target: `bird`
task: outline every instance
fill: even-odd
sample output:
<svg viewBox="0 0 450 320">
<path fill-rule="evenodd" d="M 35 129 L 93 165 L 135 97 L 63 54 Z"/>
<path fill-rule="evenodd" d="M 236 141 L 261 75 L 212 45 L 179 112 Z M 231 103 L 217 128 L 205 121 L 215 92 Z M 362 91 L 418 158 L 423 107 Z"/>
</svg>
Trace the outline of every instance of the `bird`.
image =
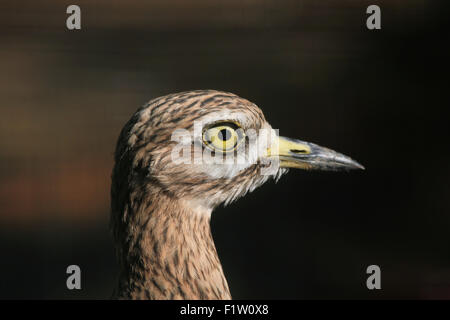
<svg viewBox="0 0 450 320">
<path fill-rule="evenodd" d="M 266 120 L 262 111 L 257 105 L 232 93 L 214 90 L 195 90 L 165 95 L 151 100 L 136 111 L 122 129 L 116 144 L 111 182 L 111 210 L 110 223 L 119 266 L 118 280 L 111 296 L 116 299 L 188 300 L 228 300 L 232 298 L 212 236 L 210 226 L 211 213 L 217 206 L 229 204 L 260 186 L 270 179 L 277 180 L 291 168 L 311 170 L 339 170 L 365 169 L 362 165 L 349 157 L 310 142 L 279 136 Z M 196 152 L 205 157 L 194 160 Z M 257 135 L 262 130 L 266 135 Z M 233 160 L 224 161 L 227 156 Z"/>
</svg>

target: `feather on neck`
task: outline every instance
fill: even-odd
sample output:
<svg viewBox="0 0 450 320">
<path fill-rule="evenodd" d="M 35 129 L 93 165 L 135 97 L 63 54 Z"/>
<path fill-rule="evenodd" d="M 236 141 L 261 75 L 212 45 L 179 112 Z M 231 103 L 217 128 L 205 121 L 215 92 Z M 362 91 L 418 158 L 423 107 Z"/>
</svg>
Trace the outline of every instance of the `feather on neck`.
<svg viewBox="0 0 450 320">
<path fill-rule="evenodd" d="M 123 299 L 232 299 L 229 290 L 216 250 L 210 230 L 210 211 L 199 207 L 194 209 L 187 203 L 162 192 L 146 192 L 142 198 L 142 192 L 131 192 L 124 210 L 122 217 L 126 220 L 125 227 L 115 232 L 116 240 L 122 244 L 118 246 L 118 252 L 121 270 L 118 286 L 116 290 L 116 297 Z"/>
</svg>

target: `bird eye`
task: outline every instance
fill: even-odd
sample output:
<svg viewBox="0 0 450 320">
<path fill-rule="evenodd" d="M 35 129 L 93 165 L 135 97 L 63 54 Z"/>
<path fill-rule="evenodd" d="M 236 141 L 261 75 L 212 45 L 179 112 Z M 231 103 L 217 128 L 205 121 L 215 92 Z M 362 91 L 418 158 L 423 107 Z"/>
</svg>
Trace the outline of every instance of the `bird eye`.
<svg viewBox="0 0 450 320">
<path fill-rule="evenodd" d="M 238 146 L 243 140 L 245 136 L 243 130 L 236 124 L 232 122 L 223 122 L 217 123 L 207 127 L 203 130 L 203 141 L 206 146 L 215 151 L 227 152 L 235 150 Z"/>
</svg>

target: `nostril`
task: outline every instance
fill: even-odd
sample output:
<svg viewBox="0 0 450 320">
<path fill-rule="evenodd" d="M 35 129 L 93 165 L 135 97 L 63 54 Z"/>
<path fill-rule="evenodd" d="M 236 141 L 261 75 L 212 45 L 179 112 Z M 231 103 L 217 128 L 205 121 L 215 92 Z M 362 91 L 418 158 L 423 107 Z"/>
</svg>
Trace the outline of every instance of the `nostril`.
<svg viewBox="0 0 450 320">
<path fill-rule="evenodd" d="M 306 150 L 294 149 L 290 149 L 290 152 L 298 154 L 304 154 L 308 152 Z"/>
</svg>

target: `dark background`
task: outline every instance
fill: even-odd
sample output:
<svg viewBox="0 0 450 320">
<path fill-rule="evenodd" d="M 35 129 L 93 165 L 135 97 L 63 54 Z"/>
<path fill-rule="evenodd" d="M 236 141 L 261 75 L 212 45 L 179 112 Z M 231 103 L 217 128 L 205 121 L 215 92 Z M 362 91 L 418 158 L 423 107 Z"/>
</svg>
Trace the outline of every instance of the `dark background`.
<svg viewBox="0 0 450 320">
<path fill-rule="evenodd" d="M 164 94 L 194 89 L 215 89 L 233 92 L 258 104 L 274 128 L 280 128 L 280 134 L 318 143 L 352 156 L 368 168 L 364 172 L 334 173 L 292 171 L 277 184 L 271 182 L 228 207 L 216 209 L 212 217 L 212 232 L 234 298 L 372 298 L 450 298 L 450 234 L 448 119 L 444 114 L 449 105 L 449 60 L 447 19 L 442 3 L 422 0 L 354 1 L 197 0 L 141 1 L 0 1 L 0 298 L 109 298 L 117 272 L 112 241 L 108 230 L 110 173 L 113 165 L 113 152 L 120 129 L 136 109 L 150 99 Z M 366 7 L 377 3 L 382 9 L 382 30 L 370 31 L 365 28 Z M 82 31 L 68 31 L 65 26 L 67 5 L 78 4 L 82 11 Z M 82 291 L 66 290 L 66 266 L 77 263 L 82 269 Z M 366 287 L 366 268 L 375 263 L 382 269 L 382 290 L 369 291 Z"/>
</svg>

